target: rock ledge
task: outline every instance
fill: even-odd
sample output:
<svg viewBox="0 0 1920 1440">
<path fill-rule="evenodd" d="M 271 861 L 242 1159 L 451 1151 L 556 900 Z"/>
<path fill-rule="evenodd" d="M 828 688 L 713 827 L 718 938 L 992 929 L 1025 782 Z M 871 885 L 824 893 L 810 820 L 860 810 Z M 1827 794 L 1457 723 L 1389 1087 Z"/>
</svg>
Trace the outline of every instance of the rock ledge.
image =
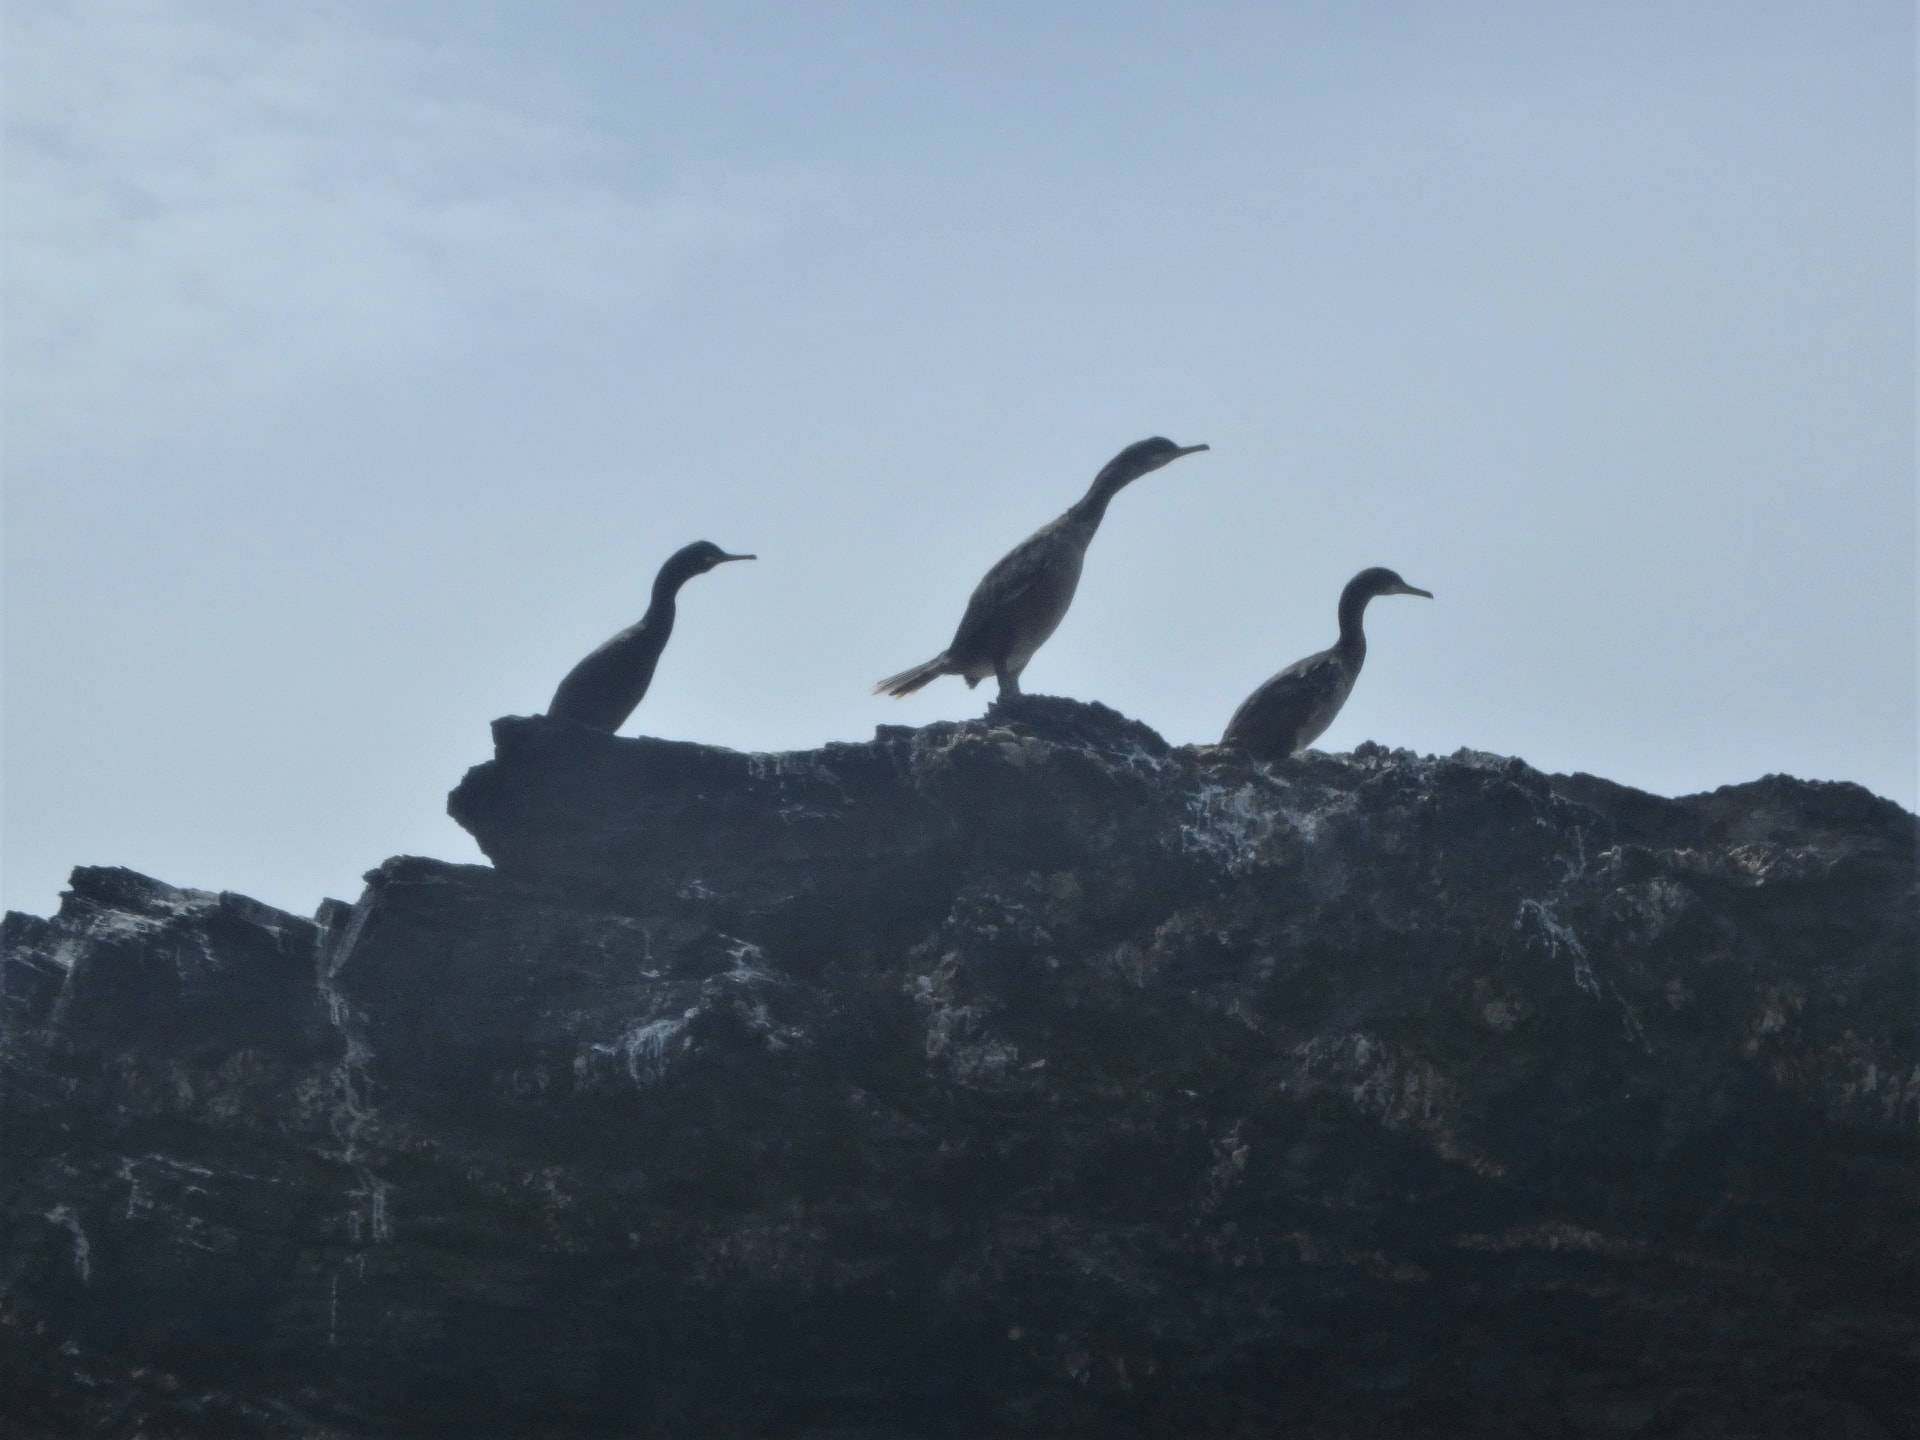
<svg viewBox="0 0 1920 1440">
<path fill-rule="evenodd" d="M 1033 696 L 984 717 L 795 754 L 751 755 L 510 718 L 449 801 L 494 868 L 394 858 L 312 920 L 111 869 L 78 869 L 57 917 L 8 916 L 0 1011 L 6 1165 L 0 1168 L 0 1379 L 21 1436 L 1236 1436 L 1617 1435 L 1893 1438 L 1920 1435 L 1920 1082 L 1914 817 L 1856 787 L 1773 778 L 1674 801 L 1469 751 L 1442 760 L 1368 746 L 1263 770 L 1209 749 L 1181 749 L 1103 707 Z"/>
</svg>

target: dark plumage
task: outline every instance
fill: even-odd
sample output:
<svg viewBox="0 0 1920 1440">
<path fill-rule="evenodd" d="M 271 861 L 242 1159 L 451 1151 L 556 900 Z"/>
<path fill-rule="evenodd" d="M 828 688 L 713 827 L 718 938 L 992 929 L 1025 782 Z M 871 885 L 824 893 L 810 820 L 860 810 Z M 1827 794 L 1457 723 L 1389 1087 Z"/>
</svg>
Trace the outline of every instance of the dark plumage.
<svg viewBox="0 0 1920 1440">
<path fill-rule="evenodd" d="M 1339 639 L 1333 647 L 1300 660 L 1269 679 L 1242 703 L 1231 719 L 1221 742 L 1262 760 L 1281 760 L 1313 741 L 1328 728 L 1347 700 L 1364 662 L 1366 646 L 1362 623 L 1365 607 L 1375 596 L 1405 594 L 1433 598 L 1430 592 L 1408 585 L 1391 569 L 1376 567 L 1359 572 L 1344 588 L 1339 603 Z"/>
<path fill-rule="evenodd" d="M 1019 695 L 1019 674 L 1064 617 L 1075 593 L 1086 551 L 1112 497 L 1128 484 L 1182 456 L 1210 448 L 1205 444 L 1181 447 L 1161 436 L 1128 445 L 1097 474 L 1085 497 L 1018 545 L 988 571 L 975 589 L 949 647 L 935 658 L 879 682 L 874 692 L 904 697 L 944 674 L 962 675 L 970 688 L 989 676 L 997 678 L 1001 697 Z"/>
<path fill-rule="evenodd" d="M 647 693 L 658 659 L 670 636 L 675 618 L 675 594 L 688 579 L 729 561 L 756 559 L 754 555 L 732 555 L 705 540 L 682 547 L 663 564 L 654 581 L 650 606 L 639 622 L 617 634 L 582 659 L 561 681 L 548 708 L 548 718 L 572 721 L 612 733 L 624 723 Z"/>
</svg>

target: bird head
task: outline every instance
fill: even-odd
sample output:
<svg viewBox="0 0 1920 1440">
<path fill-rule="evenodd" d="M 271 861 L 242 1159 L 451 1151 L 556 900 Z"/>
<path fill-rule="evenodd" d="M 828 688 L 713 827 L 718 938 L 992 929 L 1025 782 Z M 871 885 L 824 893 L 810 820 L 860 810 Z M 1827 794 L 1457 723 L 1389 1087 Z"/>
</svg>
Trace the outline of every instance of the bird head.
<svg viewBox="0 0 1920 1440">
<path fill-rule="evenodd" d="M 1372 567 L 1359 573 L 1349 584 L 1349 590 L 1369 598 L 1385 595 L 1413 595 L 1425 598 L 1434 598 L 1431 592 L 1409 585 L 1393 570 L 1383 567 Z"/>
<path fill-rule="evenodd" d="M 664 586 L 669 593 L 694 576 L 706 573 L 720 564 L 731 561 L 757 559 L 753 554 L 730 554 L 711 542 L 703 540 L 690 544 L 675 552 L 663 565 L 656 580 L 656 588 Z"/>
<path fill-rule="evenodd" d="M 1183 456 L 1210 449 L 1208 445 L 1179 446 L 1165 437 L 1156 436 L 1128 445 L 1103 468 L 1096 480 L 1096 485 L 1110 492 Z"/>
<path fill-rule="evenodd" d="M 686 558 L 691 573 L 704 573 L 723 563 L 731 561 L 754 560 L 758 557 L 752 554 L 734 554 L 726 552 L 711 542 L 702 540 L 694 543 L 684 548 L 678 555 Z"/>
</svg>

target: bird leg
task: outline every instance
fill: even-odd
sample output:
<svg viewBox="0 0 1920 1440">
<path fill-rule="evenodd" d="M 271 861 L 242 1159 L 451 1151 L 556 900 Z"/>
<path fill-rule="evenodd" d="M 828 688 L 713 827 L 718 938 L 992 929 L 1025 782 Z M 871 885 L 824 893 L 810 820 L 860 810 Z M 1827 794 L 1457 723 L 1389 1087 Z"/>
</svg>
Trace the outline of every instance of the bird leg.
<svg viewBox="0 0 1920 1440">
<path fill-rule="evenodd" d="M 997 658 L 994 663 L 995 674 L 999 689 L 998 693 L 999 699 L 1018 698 L 1022 693 L 1019 685 L 1018 672 L 1010 669 L 1005 657 Z"/>
</svg>

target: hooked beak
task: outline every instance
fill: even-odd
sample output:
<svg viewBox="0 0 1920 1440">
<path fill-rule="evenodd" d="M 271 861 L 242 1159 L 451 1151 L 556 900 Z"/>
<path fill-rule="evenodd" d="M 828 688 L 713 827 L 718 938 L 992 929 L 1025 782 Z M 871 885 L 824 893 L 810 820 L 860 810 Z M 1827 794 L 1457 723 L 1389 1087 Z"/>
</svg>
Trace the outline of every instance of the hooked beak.
<svg viewBox="0 0 1920 1440">
<path fill-rule="evenodd" d="M 753 554 L 723 554 L 715 560 L 714 564 L 725 563 L 731 561 L 756 560 L 757 556 Z"/>
<path fill-rule="evenodd" d="M 1431 592 L 1402 583 L 1389 593 L 1419 596 L 1425 598 L 1435 598 Z"/>
<path fill-rule="evenodd" d="M 1177 448 L 1172 459 L 1195 453 L 1209 450 L 1210 446 L 1206 444 L 1199 444 L 1195 445 Z"/>
</svg>

